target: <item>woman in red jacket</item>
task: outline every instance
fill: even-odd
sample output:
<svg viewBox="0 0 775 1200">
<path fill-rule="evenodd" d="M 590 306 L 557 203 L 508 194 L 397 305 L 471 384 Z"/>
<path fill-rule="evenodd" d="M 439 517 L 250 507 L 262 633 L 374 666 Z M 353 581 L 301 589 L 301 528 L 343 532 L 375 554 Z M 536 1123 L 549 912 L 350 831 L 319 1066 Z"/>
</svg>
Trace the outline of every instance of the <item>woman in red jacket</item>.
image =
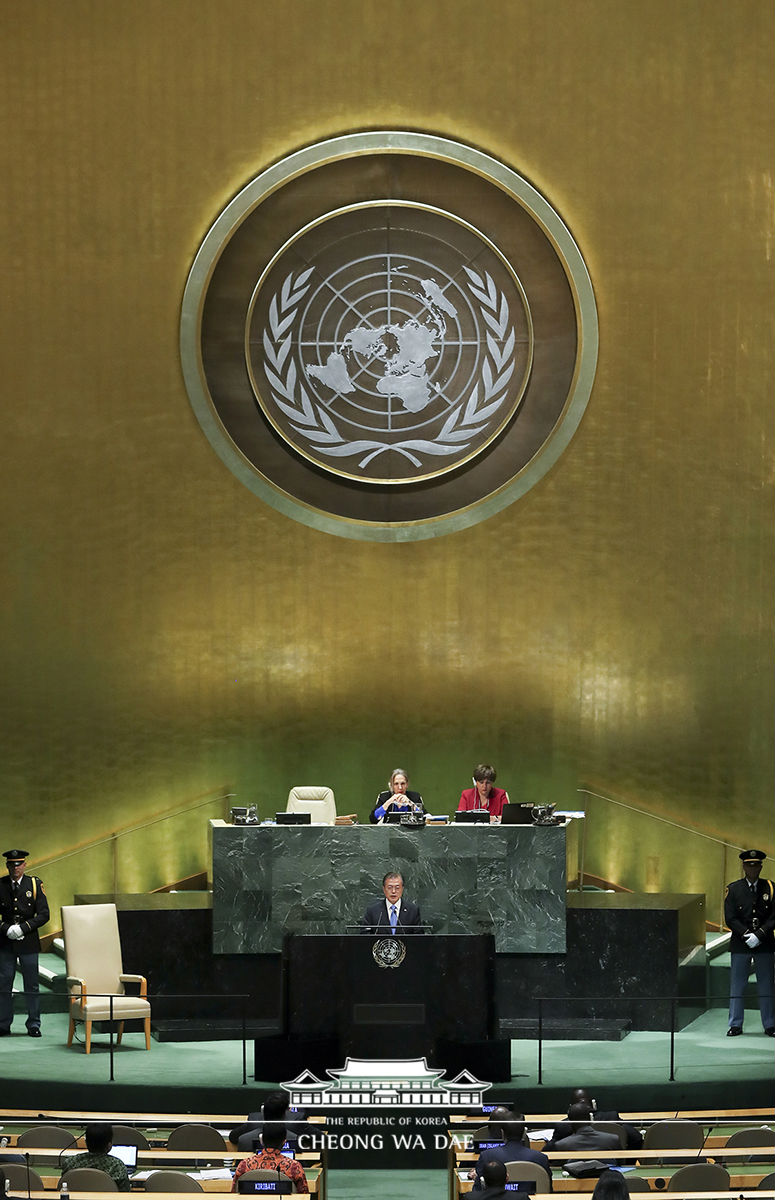
<svg viewBox="0 0 775 1200">
<path fill-rule="evenodd" d="M 505 790 L 494 787 L 496 776 L 496 770 L 491 764 L 478 764 L 474 770 L 472 780 L 474 787 L 467 789 L 462 792 L 458 806 L 458 811 L 474 810 L 488 810 L 491 823 L 500 821 L 502 810 L 505 804 L 509 803 L 509 797 Z"/>
</svg>

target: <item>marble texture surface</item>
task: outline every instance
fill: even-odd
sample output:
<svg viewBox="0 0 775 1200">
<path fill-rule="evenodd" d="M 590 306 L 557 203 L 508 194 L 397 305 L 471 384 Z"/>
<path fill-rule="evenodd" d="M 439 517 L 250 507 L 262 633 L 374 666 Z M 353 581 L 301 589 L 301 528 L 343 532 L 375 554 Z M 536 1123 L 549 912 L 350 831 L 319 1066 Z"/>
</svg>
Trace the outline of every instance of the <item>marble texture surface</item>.
<svg viewBox="0 0 775 1200">
<path fill-rule="evenodd" d="M 405 895 L 420 905 L 422 919 L 436 934 L 494 933 L 496 953 L 561 954 L 566 948 L 565 884 L 566 880 L 565 829 L 556 827 L 450 825 L 409 831 L 396 826 L 323 827 L 232 826 L 212 820 L 213 952 L 220 954 L 248 954 L 281 952 L 285 933 L 332 934 L 358 924 L 368 904 L 382 895 L 381 882 L 387 869 L 399 869 L 405 878 Z"/>
<path fill-rule="evenodd" d="M 682 1029 L 705 1009 L 706 969 L 705 934 L 706 897 L 696 894 L 570 893 L 567 898 L 567 953 L 563 956 L 500 957 L 497 966 L 497 1009 L 502 1018 L 537 1017 L 537 998 L 544 999 L 543 1013 L 546 1019 L 630 1019 L 633 1029 L 662 1030 L 670 1029 L 672 996 L 676 998 L 676 1026 Z"/>
</svg>

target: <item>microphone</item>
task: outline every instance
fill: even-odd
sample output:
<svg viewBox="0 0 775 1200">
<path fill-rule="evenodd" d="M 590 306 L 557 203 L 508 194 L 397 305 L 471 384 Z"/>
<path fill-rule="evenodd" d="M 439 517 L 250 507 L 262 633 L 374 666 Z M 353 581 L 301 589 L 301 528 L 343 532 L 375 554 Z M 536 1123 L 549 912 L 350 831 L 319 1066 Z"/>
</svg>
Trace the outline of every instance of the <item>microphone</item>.
<svg viewBox="0 0 775 1200">
<path fill-rule="evenodd" d="M 62 1170 L 63 1165 L 62 1158 L 65 1152 L 78 1144 L 78 1134 L 71 1139 L 70 1143 L 65 1146 L 60 1150 L 57 1161 L 57 1165 L 60 1175 L 63 1173 Z M 29 1183 L 29 1174 L 28 1176 L 28 1185 Z"/>
</svg>

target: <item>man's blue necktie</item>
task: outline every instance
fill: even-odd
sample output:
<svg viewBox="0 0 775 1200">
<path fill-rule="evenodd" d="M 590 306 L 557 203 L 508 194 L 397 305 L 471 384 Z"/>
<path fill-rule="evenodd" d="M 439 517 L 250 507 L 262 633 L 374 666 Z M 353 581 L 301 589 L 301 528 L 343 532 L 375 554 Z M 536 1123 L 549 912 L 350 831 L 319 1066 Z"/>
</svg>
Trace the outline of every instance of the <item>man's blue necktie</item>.
<svg viewBox="0 0 775 1200">
<path fill-rule="evenodd" d="M 390 914 L 390 920 L 391 930 L 394 934 L 396 929 L 397 923 L 397 910 L 396 905 L 391 905 Z"/>
</svg>

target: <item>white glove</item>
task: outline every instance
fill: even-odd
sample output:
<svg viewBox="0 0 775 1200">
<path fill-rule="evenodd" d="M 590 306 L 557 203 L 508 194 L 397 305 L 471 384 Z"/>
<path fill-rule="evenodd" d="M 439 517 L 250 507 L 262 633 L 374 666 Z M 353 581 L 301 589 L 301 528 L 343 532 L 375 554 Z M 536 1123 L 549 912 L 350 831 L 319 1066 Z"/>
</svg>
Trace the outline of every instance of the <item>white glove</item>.
<svg viewBox="0 0 775 1200">
<path fill-rule="evenodd" d="M 19 925 L 17 924 L 8 927 L 7 936 L 12 940 L 23 940 L 24 935 Z"/>
<path fill-rule="evenodd" d="M 752 932 L 749 932 L 744 935 L 744 939 L 749 949 L 753 950 L 760 944 L 760 940 L 756 933 Z"/>
</svg>

